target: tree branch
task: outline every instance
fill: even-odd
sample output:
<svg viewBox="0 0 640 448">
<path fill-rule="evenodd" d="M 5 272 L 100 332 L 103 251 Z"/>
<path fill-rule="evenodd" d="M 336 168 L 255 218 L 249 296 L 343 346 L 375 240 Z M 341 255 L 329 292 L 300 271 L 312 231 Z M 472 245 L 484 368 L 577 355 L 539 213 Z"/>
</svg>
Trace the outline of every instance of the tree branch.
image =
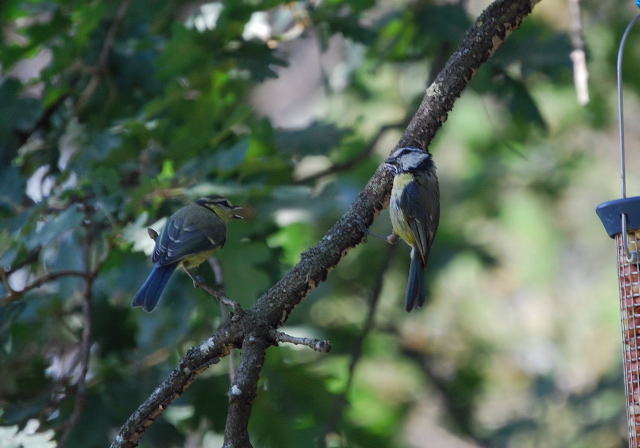
<svg viewBox="0 0 640 448">
<path fill-rule="evenodd" d="M 45 284 L 63 277 L 68 277 L 72 276 L 86 278 L 90 277 L 92 273 L 81 271 L 67 270 L 46 274 L 36 279 L 36 280 L 29 284 L 19 291 L 10 290 L 8 294 L 0 299 L 0 305 L 5 305 L 21 298 L 26 292 L 39 287 Z"/>
<path fill-rule="evenodd" d="M 524 19 L 540 0 L 496 0 L 486 8 L 476 21 L 472 28 L 468 30 L 461 44 L 456 51 L 449 59 L 443 69 L 428 88 L 418 109 L 400 141 L 398 146 L 414 146 L 426 148 L 446 119 L 456 100 L 482 64 L 493 55 L 511 33 L 518 28 Z"/>
<path fill-rule="evenodd" d="M 127 420 L 110 447 L 134 447 L 146 429 L 174 399 L 181 395 L 199 373 L 245 341 L 248 335 L 256 335 L 256 328 L 276 329 L 284 323 L 295 306 L 322 281 L 348 251 L 362 241 L 366 234 L 362 224 L 369 226 L 388 201 L 392 178 L 391 173 L 380 166 L 346 213 L 334 225 L 316 245 L 302 254 L 300 262 L 258 299 L 254 306 L 233 322 L 227 321 L 200 347 L 191 348 L 180 364 Z M 404 146 L 410 145 L 427 148 L 459 96 L 483 62 L 489 58 L 530 12 L 538 0 L 497 0 L 486 9 L 467 33 L 460 46 L 425 93 L 421 104 L 398 144 Z M 262 348 L 268 345 L 261 332 L 254 342 L 248 340 L 239 371 L 251 372 L 251 378 L 258 375 L 264 358 Z M 242 409 L 232 403 L 228 419 L 240 420 L 243 425 L 250 409 L 252 395 L 243 395 Z M 238 440 L 229 439 L 233 435 L 243 436 L 242 432 L 230 427 L 225 432 L 226 445 L 233 442 L 242 447 Z M 245 387 L 244 394 L 251 391 Z"/>
<path fill-rule="evenodd" d="M 589 103 L 589 99 L 588 80 L 589 76 L 586 59 L 585 42 L 582 19 L 580 0 L 569 0 L 569 7 L 571 19 L 571 40 L 573 49 L 570 55 L 573 65 L 574 82 L 578 103 L 583 106 Z"/>
<path fill-rule="evenodd" d="M 231 308 L 234 316 L 238 316 L 244 313 L 242 308 L 239 303 L 228 297 L 225 293 L 223 284 L 221 287 L 213 287 L 207 284 L 201 276 L 197 275 L 193 275 L 188 271 L 187 271 L 193 280 L 194 282 L 194 286 L 203 290 L 210 295 L 215 298 L 223 305 L 227 307 Z"/>
<path fill-rule="evenodd" d="M 243 340 L 241 361 L 229 391 L 229 408 L 226 422 L 223 448 L 252 448 L 249 437 L 248 430 L 249 417 L 251 413 L 253 400 L 256 396 L 257 384 L 265 358 L 266 350 L 270 344 L 266 340 L 263 334 L 251 334 Z"/>
</svg>

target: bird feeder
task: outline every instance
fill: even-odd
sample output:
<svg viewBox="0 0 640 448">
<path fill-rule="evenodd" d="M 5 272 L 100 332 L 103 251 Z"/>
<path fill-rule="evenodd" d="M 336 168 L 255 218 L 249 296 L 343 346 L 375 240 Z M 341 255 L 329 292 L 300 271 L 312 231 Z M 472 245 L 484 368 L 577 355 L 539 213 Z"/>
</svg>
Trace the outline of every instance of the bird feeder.
<svg viewBox="0 0 640 448">
<path fill-rule="evenodd" d="M 640 196 L 627 197 L 626 190 L 623 99 L 622 90 L 622 57 L 628 35 L 635 23 L 640 19 L 638 14 L 628 25 L 624 32 L 619 45 L 617 61 L 617 78 L 619 134 L 622 198 L 600 204 L 595 210 L 610 237 L 615 239 L 616 247 L 620 297 L 623 366 L 625 393 L 625 402 L 629 442 L 628 446 L 632 448 L 640 448 L 640 254 Z"/>
</svg>

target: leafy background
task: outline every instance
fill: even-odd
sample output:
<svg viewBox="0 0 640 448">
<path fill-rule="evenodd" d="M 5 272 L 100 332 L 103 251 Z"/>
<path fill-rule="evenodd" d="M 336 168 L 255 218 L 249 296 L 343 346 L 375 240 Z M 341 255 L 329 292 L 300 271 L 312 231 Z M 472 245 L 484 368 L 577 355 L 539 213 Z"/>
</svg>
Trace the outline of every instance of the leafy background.
<svg viewBox="0 0 640 448">
<path fill-rule="evenodd" d="M 487 1 L 227 1 L 215 3 L 137 0 L 120 2 L 7 0 L 0 4 L 0 275 L 0 446 L 50 447 L 63 440 L 67 447 L 105 447 L 129 414 L 150 393 L 190 346 L 204 340 L 222 320 L 218 306 L 183 275 L 176 275 L 153 315 L 128 305 L 150 269 L 146 231 L 190 198 L 217 192 L 244 206 L 247 220 L 232 224 L 225 249 L 219 254 L 228 294 L 247 307 L 335 222 L 397 140 L 426 87 Z M 285 329 L 292 334 L 328 338 L 335 348 L 329 355 L 288 347 L 269 350 L 249 428 L 257 447 L 404 447 L 624 447 L 625 433 L 614 250 L 592 211 L 597 203 L 619 197 L 615 119 L 615 57 L 618 39 L 634 11 L 631 1 L 582 1 L 592 97 L 587 107 L 577 105 L 571 71 L 568 3 L 544 1 L 486 65 L 459 100 L 432 147 L 441 181 L 442 220 L 428 271 L 429 303 L 420 311 L 406 315 L 402 304 L 408 264 L 407 247 L 390 248 L 375 237 L 355 249 L 293 313 Z M 226 409 L 229 364 L 227 360 L 209 369 L 146 433 L 141 446 L 219 447 Z M 631 193 L 640 189 L 634 168 L 640 161 L 636 153 L 640 46 L 629 44 L 624 67 Z M 91 303 L 91 345 L 85 392 L 79 391 L 83 329 L 87 302 Z M 61 276 L 21 295 L 20 291 L 45 274 L 98 269 L 88 296 L 85 277 Z M 376 288 L 381 286 L 374 327 L 361 344 L 368 310 Z M 372 230 L 385 235 L 391 228 L 385 211 Z M 70 428 L 78 393 L 85 405 Z"/>
</svg>

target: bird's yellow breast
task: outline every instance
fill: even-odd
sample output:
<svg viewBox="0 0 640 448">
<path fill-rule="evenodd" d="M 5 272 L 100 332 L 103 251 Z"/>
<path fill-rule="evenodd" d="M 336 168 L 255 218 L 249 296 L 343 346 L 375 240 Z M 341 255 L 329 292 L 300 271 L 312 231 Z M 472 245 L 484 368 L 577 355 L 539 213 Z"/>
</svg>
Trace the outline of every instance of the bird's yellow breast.
<svg viewBox="0 0 640 448">
<path fill-rule="evenodd" d="M 408 184 L 414 180 L 414 176 L 408 173 L 403 173 L 395 176 L 394 178 L 389 208 L 390 212 L 390 217 L 394 233 L 396 234 L 411 246 L 414 246 L 416 241 L 414 235 L 409 226 L 402 210 L 400 207 L 400 201 L 403 190 Z"/>
</svg>

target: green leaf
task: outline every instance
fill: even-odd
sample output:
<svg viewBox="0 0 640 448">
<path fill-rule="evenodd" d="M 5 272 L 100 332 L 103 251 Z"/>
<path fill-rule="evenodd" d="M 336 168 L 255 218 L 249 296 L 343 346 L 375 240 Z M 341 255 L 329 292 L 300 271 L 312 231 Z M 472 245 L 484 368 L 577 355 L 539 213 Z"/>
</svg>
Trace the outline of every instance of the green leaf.
<svg viewBox="0 0 640 448">
<path fill-rule="evenodd" d="M 50 244 L 54 240 L 66 232 L 76 229 L 81 223 L 84 217 L 83 213 L 79 212 L 76 207 L 72 206 L 67 209 L 58 215 L 50 218 L 42 224 L 34 234 L 30 235 L 27 241 L 27 247 L 32 249 Z"/>
<path fill-rule="evenodd" d="M 7 448 L 55 448 L 57 445 L 53 439 L 54 435 L 53 429 L 42 432 L 36 432 L 38 425 L 37 420 L 32 420 L 24 429 L 20 430 L 17 425 L 11 426 L 0 426 L 0 446 Z"/>
</svg>

